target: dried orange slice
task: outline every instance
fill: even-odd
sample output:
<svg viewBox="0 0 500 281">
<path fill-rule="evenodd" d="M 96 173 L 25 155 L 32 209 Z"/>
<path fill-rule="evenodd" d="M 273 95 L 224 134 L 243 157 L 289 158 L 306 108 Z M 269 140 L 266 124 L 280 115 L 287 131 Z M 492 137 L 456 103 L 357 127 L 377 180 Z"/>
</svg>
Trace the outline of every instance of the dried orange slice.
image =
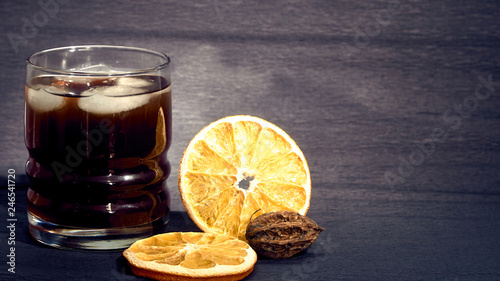
<svg viewBox="0 0 500 281">
<path fill-rule="evenodd" d="M 157 235 L 137 241 L 122 253 L 128 261 L 134 274 L 157 280 L 221 280 L 225 281 L 242 279 L 252 272 L 257 259 L 255 251 L 246 243 L 237 239 L 224 235 L 212 233 L 180 232 L 175 232 Z"/>
<path fill-rule="evenodd" d="M 293 211 L 305 215 L 309 207 L 311 188 L 309 169 L 305 157 L 293 139 L 277 126 L 260 118 L 249 116 L 230 116 L 211 123 L 197 134 L 188 145 L 180 163 L 178 184 L 182 201 L 190 217 L 202 231 L 223 234 L 245 240 L 245 232 L 250 219 L 264 213 L 286 210 Z"/>
</svg>

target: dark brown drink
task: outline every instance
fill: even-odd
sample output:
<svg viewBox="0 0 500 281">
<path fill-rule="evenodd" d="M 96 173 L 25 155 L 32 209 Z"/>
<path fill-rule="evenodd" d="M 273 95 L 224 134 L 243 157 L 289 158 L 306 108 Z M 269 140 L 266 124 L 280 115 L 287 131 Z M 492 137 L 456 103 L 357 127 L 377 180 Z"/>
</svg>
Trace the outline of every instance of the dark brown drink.
<svg viewBox="0 0 500 281">
<path fill-rule="evenodd" d="M 169 197 L 165 181 L 171 171 L 166 153 L 171 141 L 171 87 L 163 77 L 151 75 L 129 77 L 98 77 L 40 76 L 29 80 L 26 86 L 25 140 L 29 153 L 26 169 L 31 185 L 28 191 L 28 210 L 30 214 L 46 222 L 78 228 L 108 228 L 136 226 L 163 221 L 169 210 Z"/>
</svg>

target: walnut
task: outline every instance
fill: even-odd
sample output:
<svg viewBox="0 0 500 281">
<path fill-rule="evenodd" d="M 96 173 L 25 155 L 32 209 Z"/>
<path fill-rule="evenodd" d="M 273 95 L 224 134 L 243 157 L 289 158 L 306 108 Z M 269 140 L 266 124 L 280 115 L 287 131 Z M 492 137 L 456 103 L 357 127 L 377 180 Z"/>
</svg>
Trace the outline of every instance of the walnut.
<svg viewBox="0 0 500 281">
<path fill-rule="evenodd" d="M 324 228 L 320 227 L 312 220 L 295 212 L 289 211 L 282 211 L 278 212 L 272 212 L 261 215 L 249 223 L 246 232 L 246 238 L 253 249 L 263 256 L 276 259 L 283 258 L 288 258 L 308 248 L 316 239 Z"/>
</svg>

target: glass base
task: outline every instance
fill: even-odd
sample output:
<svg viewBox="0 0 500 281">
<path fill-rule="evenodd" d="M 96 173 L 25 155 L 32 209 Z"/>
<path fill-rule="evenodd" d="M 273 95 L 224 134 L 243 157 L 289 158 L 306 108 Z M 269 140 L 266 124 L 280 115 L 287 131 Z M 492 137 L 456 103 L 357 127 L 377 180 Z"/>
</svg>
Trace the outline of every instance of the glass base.
<svg viewBox="0 0 500 281">
<path fill-rule="evenodd" d="M 149 237 L 163 231 L 168 223 L 168 217 L 146 224 L 130 227 L 106 228 L 95 229 L 74 227 L 55 224 L 44 220 L 28 212 L 29 230 L 31 235 L 38 241 L 46 245 L 58 248 L 84 250 L 120 250 L 128 247 L 137 240 Z"/>
</svg>

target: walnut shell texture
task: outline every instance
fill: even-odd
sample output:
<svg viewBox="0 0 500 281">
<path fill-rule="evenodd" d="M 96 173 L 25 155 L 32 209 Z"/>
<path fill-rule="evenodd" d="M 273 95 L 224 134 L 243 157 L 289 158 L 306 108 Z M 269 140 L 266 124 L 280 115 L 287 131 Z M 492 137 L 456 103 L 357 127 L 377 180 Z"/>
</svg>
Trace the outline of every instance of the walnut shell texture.
<svg viewBox="0 0 500 281">
<path fill-rule="evenodd" d="M 249 223 L 246 232 L 246 238 L 252 248 L 258 253 L 266 257 L 275 259 L 288 258 L 305 250 L 313 243 L 324 229 L 311 219 L 291 211 L 281 211 L 277 212 L 272 212 L 261 215 Z"/>
</svg>

